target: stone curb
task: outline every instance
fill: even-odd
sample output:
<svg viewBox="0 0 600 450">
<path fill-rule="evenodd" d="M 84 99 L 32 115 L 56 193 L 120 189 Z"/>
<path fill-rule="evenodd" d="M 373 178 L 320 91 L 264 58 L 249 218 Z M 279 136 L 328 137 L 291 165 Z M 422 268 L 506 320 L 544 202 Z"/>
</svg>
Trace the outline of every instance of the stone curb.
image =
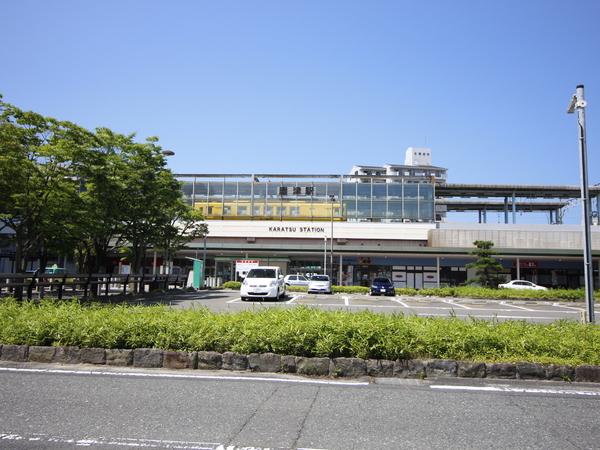
<svg viewBox="0 0 600 450">
<path fill-rule="evenodd" d="M 367 376 L 374 377 L 421 378 L 482 378 L 567 381 L 600 383 L 600 366 L 584 365 L 576 367 L 560 365 L 549 365 L 525 362 L 515 363 L 486 363 L 465 361 L 434 359 L 381 360 L 340 357 L 336 358 L 316 357 L 301 357 L 268 353 L 254 353 L 247 355 L 231 352 L 199 351 L 195 352 L 171 351 L 150 348 L 124 349 L 80 348 L 75 346 L 58 347 L 0 344 L 0 361 L 72 364 L 84 363 L 88 364 L 153 368 L 248 371 L 270 373 L 295 373 L 308 376 L 353 378 Z"/>
</svg>

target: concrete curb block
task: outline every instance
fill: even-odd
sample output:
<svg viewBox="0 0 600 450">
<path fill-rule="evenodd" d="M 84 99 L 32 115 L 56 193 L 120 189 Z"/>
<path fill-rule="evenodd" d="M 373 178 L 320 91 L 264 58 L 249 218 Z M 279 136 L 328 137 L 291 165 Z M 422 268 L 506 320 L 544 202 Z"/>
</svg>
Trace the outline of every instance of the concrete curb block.
<svg viewBox="0 0 600 450">
<path fill-rule="evenodd" d="M 90 364 L 106 364 L 106 354 L 105 349 L 101 348 L 81 348 L 80 351 L 80 362 Z"/>
<path fill-rule="evenodd" d="M 28 361 L 28 355 L 29 347 L 25 345 L 20 345 L 4 344 L 1 349 L 0 360 L 19 362 L 24 362 Z"/>
<path fill-rule="evenodd" d="M 133 363 L 133 350 L 121 349 L 106 349 L 106 364 L 113 366 L 131 366 Z"/>
<path fill-rule="evenodd" d="M 152 368 L 248 371 L 270 373 L 295 373 L 308 376 L 353 378 L 368 376 L 373 377 L 424 378 L 481 378 L 568 381 L 600 383 L 600 366 L 584 365 L 576 367 L 561 365 L 550 365 L 525 362 L 515 363 L 489 363 L 436 359 L 379 360 L 342 357 L 335 358 L 319 357 L 302 357 L 269 353 L 254 353 L 247 355 L 232 352 L 196 351 L 192 352 L 172 351 L 150 348 L 128 349 L 81 348 L 74 346 L 57 347 L 49 346 L 34 346 L 7 344 L 0 344 L 0 361 L 75 364 L 83 363 L 88 364 Z"/>
<path fill-rule="evenodd" d="M 28 354 L 28 360 L 34 362 L 46 363 L 50 363 L 53 361 L 57 348 L 48 346 L 30 346 Z"/>
<path fill-rule="evenodd" d="M 156 349 L 140 348 L 142 349 L 133 349 L 133 367 L 154 368 L 161 368 L 163 365 L 163 356 L 164 352 L 162 350 Z"/>
</svg>

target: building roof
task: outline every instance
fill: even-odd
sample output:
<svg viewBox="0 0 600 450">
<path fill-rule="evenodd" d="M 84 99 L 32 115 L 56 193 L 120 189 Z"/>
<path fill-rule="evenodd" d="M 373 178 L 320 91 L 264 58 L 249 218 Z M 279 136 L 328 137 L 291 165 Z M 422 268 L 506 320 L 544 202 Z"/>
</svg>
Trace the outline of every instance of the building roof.
<svg viewBox="0 0 600 450">
<path fill-rule="evenodd" d="M 580 187 L 575 185 L 519 185 L 497 184 L 466 184 L 447 183 L 436 186 L 436 197 L 481 197 L 485 198 L 496 197 L 511 197 L 513 196 L 523 198 L 562 198 L 566 199 L 577 198 L 581 195 Z M 600 195 L 600 186 L 589 186 L 590 195 Z"/>
<path fill-rule="evenodd" d="M 490 211 L 504 211 L 506 207 L 505 203 L 501 201 L 479 200 L 477 201 L 445 198 L 436 200 L 436 205 L 446 205 L 448 211 L 479 211 L 483 210 Z M 545 211 L 554 210 L 567 206 L 569 202 L 561 201 L 515 201 L 515 208 L 517 212 Z M 512 210 L 512 202 L 509 206 Z"/>
</svg>

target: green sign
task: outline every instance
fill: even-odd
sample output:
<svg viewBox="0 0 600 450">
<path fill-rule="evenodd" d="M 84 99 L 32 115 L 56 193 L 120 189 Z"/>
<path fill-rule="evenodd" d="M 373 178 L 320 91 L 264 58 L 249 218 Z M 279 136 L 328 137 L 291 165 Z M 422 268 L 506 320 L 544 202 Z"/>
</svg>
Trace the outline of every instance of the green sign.
<svg viewBox="0 0 600 450">
<path fill-rule="evenodd" d="M 198 289 L 204 287 L 204 271 L 203 269 L 204 265 L 204 261 L 200 260 L 194 259 L 193 266 L 193 288 Z"/>
</svg>

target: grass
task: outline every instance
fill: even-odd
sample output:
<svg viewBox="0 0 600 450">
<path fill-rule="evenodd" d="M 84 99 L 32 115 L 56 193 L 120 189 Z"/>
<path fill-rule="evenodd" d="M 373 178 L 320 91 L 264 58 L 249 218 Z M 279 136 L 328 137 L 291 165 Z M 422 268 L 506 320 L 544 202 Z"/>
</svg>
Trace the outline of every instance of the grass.
<svg viewBox="0 0 600 450">
<path fill-rule="evenodd" d="M 585 297 L 584 289 L 550 289 L 546 291 L 541 291 L 510 289 L 496 289 L 468 286 L 460 286 L 458 287 L 426 288 L 427 289 L 400 288 L 396 288 L 396 294 L 404 296 L 425 296 L 448 297 L 471 298 L 497 299 L 504 300 L 509 299 L 563 301 L 573 302 L 578 301 L 583 301 Z M 344 293 L 366 294 L 371 290 L 367 287 L 359 286 L 337 286 L 333 285 L 333 292 Z M 233 289 L 235 290 L 240 289 L 241 283 L 232 281 L 224 283 L 223 288 Z M 300 286 L 288 286 L 287 290 L 291 292 L 306 292 L 307 288 Z M 595 291 L 595 299 L 600 298 L 600 291 Z"/>
<path fill-rule="evenodd" d="M 347 357 L 395 359 L 422 358 L 445 358 L 491 362 L 500 361 L 515 362 L 522 361 L 572 365 L 591 364 L 600 365 L 600 327 L 564 321 L 547 324 L 536 324 L 519 321 L 502 322 L 451 318 L 431 318 L 363 312 L 327 311 L 302 307 L 289 309 L 269 308 L 259 311 L 219 314 L 206 309 L 174 310 L 163 306 L 83 305 L 74 300 L 63 302 L 44 300 L 39 303 L 8 300 L 0 300 L 0 342 L 6 344 L 46 345 L 115 348 L 156 348 L 192 351 L 198 350 L 233 351 L 242 353 L 265 352 L 302 356 Z"/>
</svg>

